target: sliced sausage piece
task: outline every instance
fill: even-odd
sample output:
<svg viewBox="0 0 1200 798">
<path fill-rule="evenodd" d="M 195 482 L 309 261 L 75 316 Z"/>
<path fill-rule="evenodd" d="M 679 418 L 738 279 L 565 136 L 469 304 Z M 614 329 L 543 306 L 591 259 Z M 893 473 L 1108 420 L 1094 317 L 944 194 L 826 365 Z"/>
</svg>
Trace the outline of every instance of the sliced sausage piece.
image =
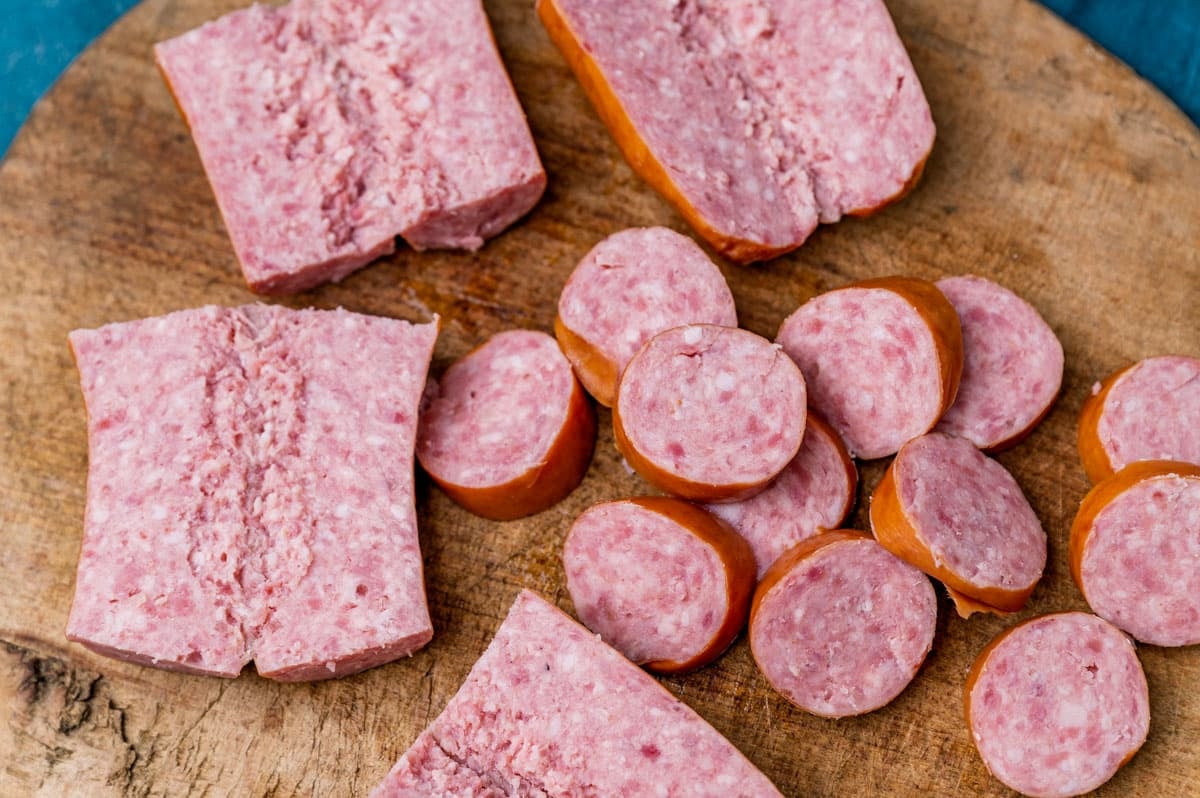
<svg viewBox="0 0 1200 798">
<path fill-rule="evenodd" d="M 836 529 L 809 539 L 792 548 L 774 563 L 756 590 L 752 605 L 749 636 L 754 659 L 770 684 L 796 706 L 821 717 L 842 717 L 867 713 L 888 704 L 911 682 L 932 646 L 936 626 L 937 604 L 931 582 L 921 572 L 890 554 L 862 532 Z"/>
<path fill-rule="evenodd" d="M 931 282 L 909 277 L 889 277 L 856 283 L 813 297 L 784 320 L 776 339 L 799 366 L 807 381 L 810 404 L 841 436 L 852 456 L 872 459 L 894 454 L 904 443 L 932 429 L 955 399 L 962 370 L 963 344 L 959 320 L 953 306 Z"/>
<path fill-rule="evenodd" d="M 1043 573 L 1047 554 L 1046 534 L 1016 481 L 1002 465 L 984 455 L 967 440 L 933 432 L 907 443 L 899 452 L 871 497 L 870 520 L 875 537 L 886 549 L 945 584 L 961 616 L 967 617 L 974 611 L 1011 612 L 1022 609 Z"/>
<path fill-rule="evenodd" d="M 754 557 L 747 543 L 725 524 L 691 503 L 667 497 L 644 497 L 593 505 L 574 522 L 565 543 L 563 556 L 569 592 L 582 622 L 632 661 L 660 673 L 676 673 L 700 668 L 723 653 L 744 626 L 755 581 Z"/>
<path fill-rule="evenodd" d="M 1007 288 L 979 276 L 957 276 L 938 281 L 936 285 L 955 307 L 961 323 L 964 346 L 964 366 L 957 397 L 935 428 L 939 431 L 965 438 L 984 451 L 994 453 L 1016 445 L 1036 427 L 1049 411 L 1061 387 L 1064 359 L 1062 346 L 1054 333 L 1034 308 Z"/>
<path fill-rule="evenodd" d="M 601 4 L 584 0 L 538 0 L 537 13 L 632 168 L 679 210 L 692 227 L 725 256 L 741 263 L 773 257 L 801 245 L 819 222 L 834 222 L 844 214 L 865 215 L 903 195 L 916 183 L 934 141 L 934 125 L 920 83 L 882 0 L 765 0 L 749 3 L 655 3 L 644 0 Z"/>
<path fill-rule="evenodd" d="M 1131 641 L 1111 624 L 1089 613 L 1071 612 L 1037 616 L 1002 633 L 981 652 L 970 672 L 965 687 L 965 714 L 972 739 L 990 773 L 1012 789 L 1037 798 L 1064 798 L 1088 792 L 1107 782 L 1140 748 L 1148 733 L 1150 717 L 1147 681 Z"/>
<path fill-rule="evenodd" d="M 416 455 L 423 468 L 454 501 L 475 514 L 494 520 L 509 520 L 540 512 L 561 500 L 577 486 L 588 469 L 595 441 L 596 425 L 595 412 L 552 336 L 526 329 L 499 333 L 452 365 L 437 384 L 431 380 L 420 419 Z"/>
<path fill-rule="evenodd" d="M 1142 642 L 1166 647 L 1200 644 L 1200 466 L 1164 461 L 1144 461 L 1135 463 L 1097 484 L 1084 499 L 1071 529 L 1070 562 L 1073 577 L 1093 611 Z"/>
<path fill-rule="evenodd" d="M 1101 384 L 1096 385 L 1082 408 L 1078 435 L 1080 453 L 1086 473 L 1093 482 L 1098 482 L 1133 462 L 1144 460 L 1168 460 L 1200 464 L 1200 359 L 1181 356 L 1160 356 L 1143 360 L 1111 375 Z"/>
<path fill-rule="evenodd" d="M 858 478 L 857 469 L 837 434 L 814 414 L 809 413 L 802 443 L 798 454 L 769 486 L 756 496 L 741 502 L 708 505 L 706 509 L 732 526 L 750 545 L 755 555 L 759 579 L 782 553 L 797 543 L 824 531 L 838 528 L 853 506 Z"/>
<path fill-rule="evenodd" d="M 721 272 L 692 240 L 664 227 L 625 229 L 598 243 L 577 266 L 560 294 L 555 330 L 559 344 L 585 388 L 604 406 L 612 407 L 620 374 L 631 357 L 652 335 L 683 324 L 708 323 L 736 328 L 737 318 L 733 297 Z"/>
<path fill-rule="evenodd" d="M 786 355 L 768 341 L 745 330 L 711 325 L 688 325 L 668 330 L 650 339 L 628 364 L 620 381 L 613 416 L 616 446 L 634 470 L 656 487 L 687 499 L 706 502 L 745 499 L 762 490 L 797 455 L 806 422 L 806 390 L 803 376 Z"/>
</svg>

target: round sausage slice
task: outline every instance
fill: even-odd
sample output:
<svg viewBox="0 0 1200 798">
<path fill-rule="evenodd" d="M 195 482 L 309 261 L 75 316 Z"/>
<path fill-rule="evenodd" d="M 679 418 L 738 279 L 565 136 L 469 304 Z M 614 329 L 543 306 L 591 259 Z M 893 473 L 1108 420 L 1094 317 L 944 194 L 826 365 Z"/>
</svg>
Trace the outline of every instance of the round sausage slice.
<svg viewBox="0 0 1200 798">
<path fill-rule="evenodd" d="M 677 499 L 662 497 L 644 497 L 593 505 L 576 520 L 567 537 L 563 555 L 568 588 L 581 621 L 634 662 L 661 673 L 676 673 L 700 668 L 723 653 L 744 626 L 755 581 L 754 559 L 748 545 L 730 528 L 695 505 Z"/>
<path fill-rule="evenodd" d="M 914 278 L 890 277 L 857 283 L 816 296 L 798 308 L 782 323 L 777 340 L 800 368 L 808 384 L 810 406 L 840 434 L 852 456 L 869 459 L 892 455 L 906 442 L 932 429 L 955 399 L 962 370 L 963 346 L 960 324 L 953 306 L 932 283 Z"/>
<path fill-rule="evenodd" d="M 965 692 L 966 720 L 971 736 L 988 770 L 1005 785 L 1024 794 L 1044 798 L 1064 798 L 1088 792 L 1107 782 L 1139 749 L 1147 736 L 1150 718 L 1147 681 L 1131 641 L 1111 624 L 1089 613 L 1069 612 L 1035 617 L 1002 633 L 981 652 L 968 676 Z"/>
<path fill-rule="evenodd" d="M 1051 329 L 1033 307 L 1009 290 L 991 281 L 975 276 L 957 276 L 938 281 L 936 285 L 952 303 L 960 319 L 964 344 L 964 367 L 957 397 L 936 427 L 938 431 L 966 438 L 983 450 L 994 453 L 1015 445 L 1027 436 L 1048 413 L 1061 387 L 1064 359 L 1062 346 Z"/>
<path fill-rule="evenodd" d="M 839 528 L 853 505 L 858 479 L 857 469 L 837 434 L 810 412 L 802 443 L 798 454 L 769 486 L 756 496 L 741 502 L 708 505 L 706 509 L 732 526 L 750 545 L 754 552 L 760 578 L 782 553 L 796 544 L 823 531 Z"/>
<path fill-rule="evenodd" d="M 1143 360 L 1111 375 L 1102 383 L 1095 386 L 1082 408 L 1078 436 L 1079 448 L 1085 471 L 1092 482 L 1098 482 L 1133 462 L 1144 460 L 1167 460 L 1200 464 L 1200 359 L 1181 356 L 1161 356 Z"/>
<path fill-rule="evenodd" d="M 420 418 L 416 454 L 423 468 L 454 501 L 475 514 L 494 520 L 510 520 L 545 510 L 569 494 L 581 482 L 590 462 L 596 434 L 595 412 L 552 336 L 537 331 L 516 330 L 499 333 L 452 365 L 438 383 L 430 379 Z"/>
<path fill-rule="evenodd" d="M 856 531 L 838 530 L 820 534 L 795 546 L 776 561 L 757 588 L 752 604 L 749 635 L 753 657 L 770 684 L 796 706 L 821 717 L 843 717 L 871 712 L 889 703 L 910 683 L 931 648 L 936 626 L 937 602 L 929 579 L 911 566 L 891 555 L 866 535 Z"/>
<path fill-rule="evenodd" d="M 1011 612 L 1022 609 L 1042 574 L 1047 558 L 1047 535 L 1016 481 L 1001 464 L 985 456 L 967 440 L 933 432 L 905 444 L 872 495 L 869 519 L 876 538 L 887 550 L 944 583 L 963 618 L 976 611 Z"/>
<path fill-rule="evenodd" d="M 792 361 L 770 342 L 745 330 L 711 325 L 688 325 L 668 330 L 650 339 L 628 364 L 620 381 L 613 416 L 616 445 L 631 467 L 652 485 L 684 498 L 704 502 L 742 500 L 759 492 L 797 455 L 806 423 L 806 390 L 803 377 Z"/>
<path fill-rule="evenodd" d="M 613 406 L 618 379 L 627 362 L 648 339 L 659 332 L 684 324 L 705 323 L 734 327 L 738 324 L 733 297 L 721 272 L 691 239 L 664 227 L 627 229 L 602 240 L 582 260 L 568 280 L 559 299 L 555 330 L 559 344 L 583 385 L 602 406 Z"/>
<path fill-rule="evenodd" d="M 1084 499 L 1070 531 L 1070 562 L 1072 575 L 1092 610 L 1140 641 L 1164 647 L 1200 644 L 1200 466 L 1162 461 L 1145 461 L 1132 464 L 1096 485 Z"/>
</svg>

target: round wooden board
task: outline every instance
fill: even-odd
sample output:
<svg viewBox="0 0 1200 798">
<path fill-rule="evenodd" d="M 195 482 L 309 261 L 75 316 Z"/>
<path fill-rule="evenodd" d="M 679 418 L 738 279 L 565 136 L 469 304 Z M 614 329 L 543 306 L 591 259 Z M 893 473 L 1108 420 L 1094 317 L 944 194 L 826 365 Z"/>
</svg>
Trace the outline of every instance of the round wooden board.
<svg viewBox="0 0 1200 798">
<path fill-rule="evenodd" d="M 282 686 L 248 672 L 235 681 L 183 676 L 100 658 L 63 638 L 81 532 L 87 452 L 83 409 L 66 332 L 208 303 L 250 302 L 190 137 L 152 63 L 150 45 L 239 6 L 240 0 L 147 0 L 84 54 L 37 109 L 0 170 L 0 272 L 4 276 L 0 460 L 0 514 L 5 542 L 0 564 L 0 793 L 7 795 L 365 795 L 452 696 L 522 586 L 536 589 L 570 610 L 558 554 L 568 523 L 591 502 L 645 491 L 614 453 L 608 412 L 603 412 L 596 459 L 583 486 L 559 506 L 527 520 L 501 524 L 470 517 L 419 477 L 418 508 L 436 638 L 413 658 L 334 682 Z M 1021 483 L 1049 533 L 1051 561 L 1028 609 L 1019 616 L 1085 607 L 1065 564 L 1068 527 L 1087 486 L 1073 443 L 1076 415 L 1093 382 L 1131 360 L 1168 352 L 1200 354 L 1200 136 L 1185 118 L 1153 89 L 1030 0 L 894 0 L 889 4 L 929 97 L 940 134 L 923 182 L 909 198 L 875 217 L 822 228 L 800 251 L 764 266 L 724 265 L 745 327 L 768 337 L 803 299 L 854 279 L 904 272 L 931 279 L 974 271 L 1013 288 L 1040 310 L 1065 344 L 1065 390 L 1048 420 L 1023 444 L 1000 458 Z M 493 332 L 520 326 L 551 330 L 558 290 L 577 261 L 600 237 L 627 226 L 662 224 L 685 230 L 678 216 L 631 173 L 534 17 L 530 0 L 488 0 L 488 11 L 551 179 L 547 195 L 531 216 L 476 254 L 402 252 L 335 285 L 286 300 L 292 306 L 334 307 L 413 319 L 444 316 L 434 373 Z M 961 692 L 967 668 L 987 640 L 1018 619 L 958 618 L 939 589 L 941 614 L 934 650 L 915 681 L 892 705 L 862 718 L 827 721 L 797 711 L 766 686 L 741 639 L 715 666 L 664 683 L 736 744 L 789 795 L 1007 795 L 981 764 L 962 721 Z M 1185 795 L 1200 783 L 1200 649 L 1139 648 L 1151 687 L 1152 730 L 1144 749 L 1100 792 L 1113 796 Z M 865 529 L 865 503 L 885 464 L 867 463 L 854 522 Z"/>
</svg>

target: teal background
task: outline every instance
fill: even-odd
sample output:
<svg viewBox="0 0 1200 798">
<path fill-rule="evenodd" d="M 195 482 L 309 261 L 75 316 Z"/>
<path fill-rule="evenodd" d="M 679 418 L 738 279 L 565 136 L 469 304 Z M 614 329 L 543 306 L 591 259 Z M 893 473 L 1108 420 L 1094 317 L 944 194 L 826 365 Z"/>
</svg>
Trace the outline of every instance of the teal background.
<svg viewBox="0 0 1200 798">
<path fill-rule="evenodd" d="M 73 58 L 121 14 L 135 4 L 136 0 L 0 0 L 0 156 L 4 153 L 36 99 L 41 96 Z M 1047 6 L 1081 29 L 1157 85 L 1200 125 L 1200 0 L 1043 0 Z"/>
</svg>

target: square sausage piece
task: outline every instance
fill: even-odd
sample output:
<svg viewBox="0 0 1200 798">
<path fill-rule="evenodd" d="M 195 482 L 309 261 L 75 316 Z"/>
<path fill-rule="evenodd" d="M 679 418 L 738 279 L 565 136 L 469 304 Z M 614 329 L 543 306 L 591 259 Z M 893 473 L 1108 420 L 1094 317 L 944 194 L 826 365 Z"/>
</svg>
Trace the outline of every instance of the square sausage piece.
<svg viewBox="0 0 1200 798">
<path fill-rule="evenodd" d="M 538 595 L 523 590 L 493 640 L 441 715 L 425 730 L 371 794 L 371 798 L 441 795 L 553 795 L 640 796 L 685 795 L 701 798 L 779 798 L 780 792 L 731 743 L 637 666 Z"/>
<path fill-rule="evenodd" d="M 547 181 L 526 121 L 494 43 L 480 0 L 443 0 L 434 4 L 404 0 L 296 0 L 283 8 L 255 4 L 155 46 L 156 59 L 191 131 L 249 286 L 259 293 L 290 293 L 338 279 L 394 249 L 394 237 L 401 235 L 415 248 L 477 248 L 533 208 Z"/>
<path fill-rule="evenodd" d="M 306 680 L 345 675 L 410 654 L 432 638 L 414 510 L 413 460 L 417 409 L 438 327 L 336 311 L 295 311 L 279 307 L 251 306 L 236 309 L 209 307 L 71 333 L 88 412 L 89 474 L 84 534 L 67 636 L 103 654 L 172 670 L 233 677 L 253 658 L 261 675 L 282 680 Z"/>
</svg>

